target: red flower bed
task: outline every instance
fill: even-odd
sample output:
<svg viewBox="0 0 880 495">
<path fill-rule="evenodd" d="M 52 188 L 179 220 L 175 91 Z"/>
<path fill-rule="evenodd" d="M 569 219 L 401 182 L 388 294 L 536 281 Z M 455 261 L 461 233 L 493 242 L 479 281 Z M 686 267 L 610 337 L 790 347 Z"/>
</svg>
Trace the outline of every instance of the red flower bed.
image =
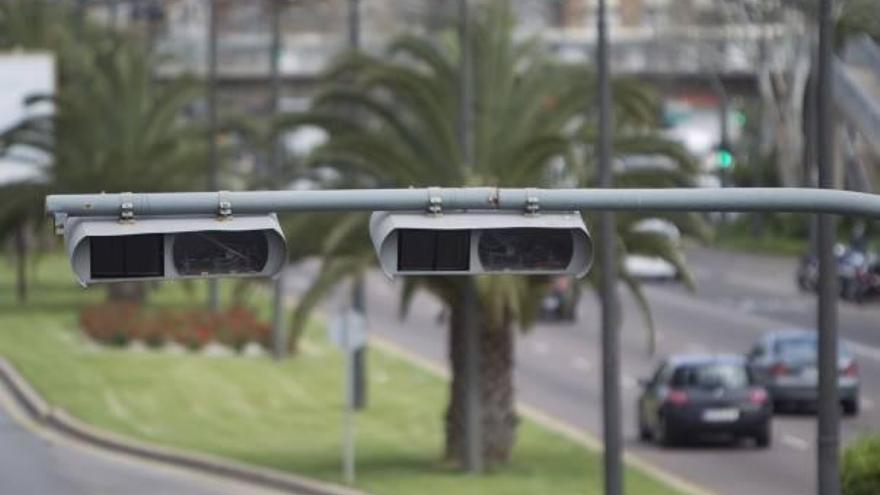
<svg viewBox="0 0 880 495">
<path fill-rule="evenodd" d="M 259 320 L 251 310 L 241 307 L 235 307 L 216 313 L 201 309 L 195 310 L 146 310 L 135 303 L 125 302 L 108 302 L 87 307 L 80 313 L 80 326 L 87 335 L 97 342 L 108 345 L 122 346 L 133 340 L 139 340 L 154 348 L 171 340 L 195 351 L 210 342 L 215 341 L 239 351 L 249 342 L 255 342 L 267 348 L 270 344 L 271 330 L 269 325 Z"/>
</svg>

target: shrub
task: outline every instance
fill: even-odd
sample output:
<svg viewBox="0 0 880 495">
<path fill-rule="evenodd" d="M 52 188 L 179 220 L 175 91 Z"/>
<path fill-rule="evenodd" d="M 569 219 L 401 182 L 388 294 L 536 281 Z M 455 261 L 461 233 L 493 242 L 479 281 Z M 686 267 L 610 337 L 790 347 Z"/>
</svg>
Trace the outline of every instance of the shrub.
<svg viewBox="0 0 880 495">
<path fill-rule="evenodd" d="M 93 339 L 106 345 L 114 345 L 121 346 L 127 344 L 132 337 L 134 327 L 139 318 L 140 307 L 135 303 L 131 302 L 109 302 L 87 307 L 80 313 L 80 325 L 87 335 Z"/>
<path fill-rule="evenodd" d="M 271 331 L 269 325 L 260 321 L 252 311 L 238 305 L 217 314 L 204 309 L 186 310 L 172 310 L 168 309 L 149 311 L 132 302 L 107 302 L 84 308 L 80 315 L 80 325 L 84 333 L 95 341 L 106 345 L 121 346 L 133 340 L 139 340 L 151 347 L 158 347 L 169 341 L 174 341 L 192 350 L 198 350 L 214 340 L 240 352 L 248 342 L 256 342 L 265 347 L 269 347 Z"/>
<path fill-rule="evenodd" d="M 846 448 L 843 457 L 841 474 L 842 478 L 842 491 L 844 495 L 875 495 L 880 494 L 880 433 L 860 438 Z"/>
</svg>

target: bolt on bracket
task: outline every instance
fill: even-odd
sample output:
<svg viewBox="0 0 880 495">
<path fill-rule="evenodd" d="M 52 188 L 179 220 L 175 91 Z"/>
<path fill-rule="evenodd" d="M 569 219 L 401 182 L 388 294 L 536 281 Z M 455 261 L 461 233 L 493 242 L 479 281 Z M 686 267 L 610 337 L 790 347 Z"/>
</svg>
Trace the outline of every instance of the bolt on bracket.
<svg viewBox="0 0 880 495">
<path fill-rule="evenodd" d="M 442 197 L 441 193 L 442 189 L 438 187 L 427 187 L 428 196 L 427 213 L 434 215 L 442 215 Z"/>
<path fill-rule="evenodd" d="M 229 191 L 218 191 L 218 208 L 217 212 L 219 220 L 226 220 L 231 219 L 232 215 L 232 203 L 228 196 Z"/>
<path fill-rule="evenodd" d="M 135 221 L 134 208 L 134 195 L 130 192 L 120 193 L 120 206 L 119 223 L 132 223 Z"/>
</svg>

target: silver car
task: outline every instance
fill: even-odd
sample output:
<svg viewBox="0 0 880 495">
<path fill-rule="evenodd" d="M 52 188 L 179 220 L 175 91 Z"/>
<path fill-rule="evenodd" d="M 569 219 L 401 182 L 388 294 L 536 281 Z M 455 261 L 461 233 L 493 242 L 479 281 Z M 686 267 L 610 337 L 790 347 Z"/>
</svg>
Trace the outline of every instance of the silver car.
<svg viewBox="0 0 880 495">
<path fill-rule="evenodd" d="M 766 387 L 773 401 L 775 411 L 788 406 L 806 405 L 814 407 L 818 398 L 818 378 L 817 365 L 818 349 L 817 332 L 809 330 L 782 330 L 768 333 L 752 348 L 747 357 L 749 368 L 755 378 Z M 839 395 L 844 414 L 852 416 L 859 413 L 859 376 L 858 365 L 845 342 L 841 341 L 838 350 Z"/>
</svg>

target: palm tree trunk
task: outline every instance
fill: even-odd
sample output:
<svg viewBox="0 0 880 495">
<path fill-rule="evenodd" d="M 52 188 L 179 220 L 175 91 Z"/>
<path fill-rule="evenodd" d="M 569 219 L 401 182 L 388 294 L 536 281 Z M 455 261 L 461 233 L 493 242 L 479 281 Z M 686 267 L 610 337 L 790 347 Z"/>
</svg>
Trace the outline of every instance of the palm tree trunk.
<svg viewBox="0 0 880 495">
<path fill-rule="evenodd" d="M 482 407 L 483 463 L 488 467 L 504 463 L 509 460 L 515 440 L 518 421 L 514 406 L 515 392 L 513 384 L 514 348 L 514 334 L 511 321 L 507 320 L 500 328 L 486 328 L 481 334 L 480 348 L 482 355 L 480 361 Z M 463 465 L 465 448 L 465 421 L 466 375 L 464 322 L 461 308 L 453 307 L 451 311 L 449 353 L 452 375 L 450 386 L 450 398 L 445 419 L 446 436 L 445 459 Z"/>
<path fill-rule="evenodd" d="M 26 302 L 28 293 L 27 276 L 27 244 L 25 234 L 25 227 L 23 222 L 15 228 L 14 239 L 17 267 L 16 266 L 17 276 L 16 281 L 17 297 L 19 302 Z"/>
</svg>

